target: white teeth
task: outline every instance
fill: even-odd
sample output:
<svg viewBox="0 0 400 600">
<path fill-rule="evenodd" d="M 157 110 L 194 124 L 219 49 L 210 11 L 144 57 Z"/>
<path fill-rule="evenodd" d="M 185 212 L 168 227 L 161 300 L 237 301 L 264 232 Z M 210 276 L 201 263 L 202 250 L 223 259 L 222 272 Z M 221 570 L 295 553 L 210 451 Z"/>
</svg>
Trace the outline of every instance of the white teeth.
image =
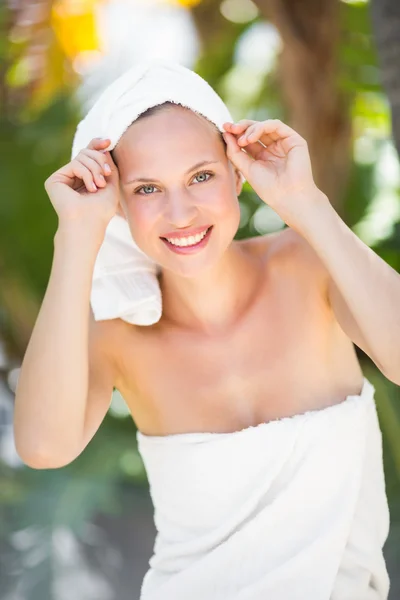
<svg viewBox="0 0 400 600">
<path fill-rule="evenodd" d="M 184 247 L 194 245 L 200 242 L 205 236 L 208 230 L 208 228 L 201 233 L 194 236 L 189 236 L 185 238 L 165 238 L 169 241 L 168 242 L 172 244 L 180 247 Z"/>
</svg>

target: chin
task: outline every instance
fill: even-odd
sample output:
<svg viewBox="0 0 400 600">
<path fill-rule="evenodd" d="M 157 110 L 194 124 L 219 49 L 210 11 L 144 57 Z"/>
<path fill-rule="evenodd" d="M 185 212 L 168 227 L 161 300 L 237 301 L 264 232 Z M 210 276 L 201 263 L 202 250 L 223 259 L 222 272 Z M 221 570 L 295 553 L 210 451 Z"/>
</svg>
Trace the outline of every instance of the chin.
<svg viewBox="0 0 400 600">
<path fill-rule="evenodd" d="M 180 277 L 183 277 L 189 279 L 193 279 L 200 276 L 210 270 L 216 264 L 217 260 L 215 258 L 214 260 L 204 261 L 195 265 L 195 264 L 184 263 L 183 261 L 178 261 L 174 264 L 170 262 L 165 261 L 164 264 L 160 265 L 164 271 L 168 271 Z"/>
<path fill-rule="evenodd" d="M 217 263 L 219 258 L 224 253 L 208 253 L 208 256 L 185 256 L 176 254 L 170 257 L 162 256 L 158 256 L 155 260 L 162 270 L 168 271 L 182 277 L 189 278 L 194 278 L 208 271 Z"/>
</svg>

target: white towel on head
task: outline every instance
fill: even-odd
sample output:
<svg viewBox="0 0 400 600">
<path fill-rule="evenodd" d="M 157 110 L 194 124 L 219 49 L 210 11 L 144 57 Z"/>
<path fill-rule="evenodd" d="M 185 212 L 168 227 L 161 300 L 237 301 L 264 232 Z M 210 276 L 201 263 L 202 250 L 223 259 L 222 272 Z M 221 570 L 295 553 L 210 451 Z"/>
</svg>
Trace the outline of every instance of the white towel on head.
<svg viewBox="0 0 400 600">
<path fill-rule="evenodd" d="M 223 122 L 234 121 L 226 105 L 212 87 L 198 74 L 184 66 L 173 62 L 157 60 L 142 62 L 132 67 L 107 87 L 77 127 L 72 146 L 72 159 L 96 137 L 108 138 L 112 141 L 106 150 L 112 151 L 122 135 L 138 116 L 149 108 L 169 101 L 189 108 L 205 117 L 223 132 Z M 95 264 L 91 294 L 91 303 L 95 319 L 100 320 L 120 318 L 132 324 L 151 325 L 160 319 L 162 311 L 162 297 L 157 277 L 158 265 L 140 250 L 134 241 L 128 224 L 122 216 L 114 215 L 109 224 Z"/>
</svg>

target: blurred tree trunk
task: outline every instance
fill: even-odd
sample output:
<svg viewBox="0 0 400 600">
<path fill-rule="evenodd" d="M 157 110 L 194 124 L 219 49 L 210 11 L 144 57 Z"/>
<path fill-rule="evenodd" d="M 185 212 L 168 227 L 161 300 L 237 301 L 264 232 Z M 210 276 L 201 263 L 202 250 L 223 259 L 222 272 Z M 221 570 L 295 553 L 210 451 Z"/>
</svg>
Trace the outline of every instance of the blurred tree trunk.
<svg viewBox="0 0 400 600">
<path fill-rule="evenodd" d="M 319 188 L 324 191 L 340 215 L 342 201 L 348 180 L 351 162 L 352 147 L 351 118 L 349 107 L 350 99 L 343 94 L 338 83 L 339 78 L 338 51 L 340 28 L 340 2 L 336 0 L 304 0 L 300 3 L 296 0 L 253 0 L 259 9 L 262 16 L 274 24 L 282 37 L 283 47 L 279 60 L 279 77 L 283 98 L 287 112 L 287 123 L 307 140 L 313 167 L 314 178 Z"/>
<path fill-rule="evenodd" d="M 388 97 L 390 105 L 392 117 L 392 131 L 397 151 L 400 157 L 400 37 L 399 33 L 400 29 L 400 5 L 399 0 L 371 0 L 371 12 L 373 29 L 379 57 L 381 78 L 382 84 Z"/>
<path fill-rule="evenodd" d="M 203 0 L 191 9 L 191 14 L 193 18 L 199 38 L 200 44 L 200 56 L 195 68 L 214 88 L 218 83 L 219 79 L 228 71 L 232 64 L 237 39 L 247 27 L 247 23 L 241 24 L 233 23 L 224 18 L 219 9 L 219 3 L 214 0 Z"/>
</svg>

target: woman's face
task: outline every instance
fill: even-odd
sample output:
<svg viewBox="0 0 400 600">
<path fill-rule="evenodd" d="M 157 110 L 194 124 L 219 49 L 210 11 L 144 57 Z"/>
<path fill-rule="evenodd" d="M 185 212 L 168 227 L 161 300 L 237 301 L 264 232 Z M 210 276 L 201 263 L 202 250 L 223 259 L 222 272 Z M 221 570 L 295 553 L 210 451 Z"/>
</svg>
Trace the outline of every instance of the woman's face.
<svg viewBox="0 0 400 600">
<path fill-rule="evenodd" d="M 238 229 L 240 218 L 238 197 L 242 185 L 239 174 L 226 156 L 225 146 L 212 124 L 195 113 L 179 106 L 173 106 L 133 123 L 123 135 L 113 152 L 119 170 L 122 194 L 122 206 L 134 239 L 140 249 L 162 267 L 181 275 L 191 277 L 218 261 L 232 241 Z M 199 238 L 187 237 L 193 235 L 201 235 L 208 230 L 206 236 L 199 242 Z"/>
</svg>

